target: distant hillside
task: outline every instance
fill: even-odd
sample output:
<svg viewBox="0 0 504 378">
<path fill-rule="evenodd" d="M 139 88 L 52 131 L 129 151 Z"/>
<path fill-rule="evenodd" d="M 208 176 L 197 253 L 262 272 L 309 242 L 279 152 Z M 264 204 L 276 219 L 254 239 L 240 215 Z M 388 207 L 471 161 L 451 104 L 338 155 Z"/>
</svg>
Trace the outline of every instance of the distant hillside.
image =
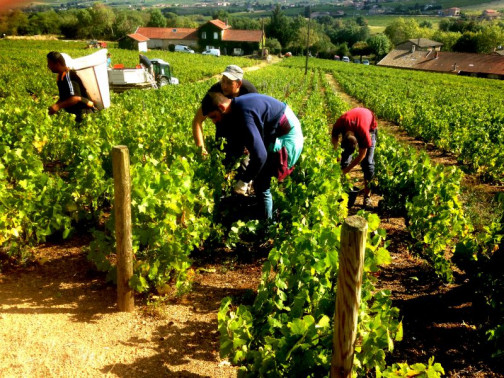
<svg viewBox="0 0 504 378">
<path fill-rule="evenodd" d="M 410 7 L 417 4 L 421 6 L 432 4 L 445 8 L 456 7 L 474 10 L 490 8 L 495 8 L 500 9 L 504 7 L 504 0 L 491 1 L 485 0 L 439 0 L 435 1 L 431 0 L 409 0 L 399 1 L 392 0 L 379 4 L 385 8 Z M 145 7 L 165 5 L 167 7 L 171 7 L 177 4 L 191 4 L 204 3 L 213 4 L 218 1 L 200 0 L 177 0 L 173 1 L 153 0 L 114 0 L 110 1 L 104 0 L 101 2 L 109 6 L 120 6 Z M 41 0 L 33 4 L 45 4 L 55 6 L 62 6 L 76 7 L 89 6 L 97 1 L 84 0 L 80 1 L 72 0 Z M 323 4 L 334 7 L 339 3 L 343 3 L 343 1 L 330 2 L 321 0 L 319 1 L 310 1 L 310 4 L 315 6 Z M 290 4 L 308 5 L 308 1 L 296 0 L 286 0 L 285 3 Z M 234 4 L 250 4 L 250 1 L 244 0 L 238 0 L 230 2 Z M 257 0 L 256 2 L 262 4 L 270 4 L 272 0 Z"/>
</svg>

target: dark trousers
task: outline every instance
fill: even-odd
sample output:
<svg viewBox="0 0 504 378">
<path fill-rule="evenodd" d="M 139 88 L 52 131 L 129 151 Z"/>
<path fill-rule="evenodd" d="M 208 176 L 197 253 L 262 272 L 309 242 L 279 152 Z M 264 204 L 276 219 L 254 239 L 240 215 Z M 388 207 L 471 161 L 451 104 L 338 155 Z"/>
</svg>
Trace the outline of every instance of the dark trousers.
<svg viewBox="0 0 504 378">
<path fill-rule="evenodd" d="M 366 181 L 370 181 L 374 176 L 375 171 L 374 154 L 377 138 L 378 130 L 377 128 L 371 131 L 370 134 L 372 142 L 372 146 L 368 149 L 366 155 L 364 159 L 360 164 L 364 173 L 364 177 Z M 348 149 L 344 149 L 342 154 L 341 163 L 342 168 L 346 167 L 350 164 L 352 160 L 352 156 L 355 151 L 354 147 Z"/>
</svg>

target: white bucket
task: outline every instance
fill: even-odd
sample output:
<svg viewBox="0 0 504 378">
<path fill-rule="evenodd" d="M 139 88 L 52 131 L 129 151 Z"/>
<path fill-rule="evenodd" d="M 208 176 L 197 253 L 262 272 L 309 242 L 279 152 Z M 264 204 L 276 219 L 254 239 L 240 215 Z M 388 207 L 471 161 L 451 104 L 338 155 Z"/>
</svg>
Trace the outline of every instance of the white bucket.
<svg viewBox="0 0 504 378">
<path fill-rule="evenodd" d="M 64 54 L 67 67 L 76 71 L 77 74 L 82 81 L 90 98 L 94 103 L 97 108 L 101 110 L 110 106 L 110 98 L 108 77 L 107 68 L 107 49 L 102 49 L 90 55 L 78 58 L 72 59 L 68 55 Z M 67 57 L 70 62 L 67 62 Z"/>
</svg>

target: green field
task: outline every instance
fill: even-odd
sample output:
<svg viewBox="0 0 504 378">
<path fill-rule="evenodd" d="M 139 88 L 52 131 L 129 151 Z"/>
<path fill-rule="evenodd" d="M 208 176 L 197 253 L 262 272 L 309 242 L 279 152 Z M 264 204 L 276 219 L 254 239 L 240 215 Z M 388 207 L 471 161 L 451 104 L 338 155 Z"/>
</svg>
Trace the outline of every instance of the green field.
<svg viewBox="0 0 504 378">
<path fill-rule="evenodd" d="M 410 7 L 416 5 L 416 4 L 421 5 L 433 4 L 438 5 L 442 5 L 443 9 L 448 8 L 455 7 L 464 8 L 470 6 L 482 6 L 485 4 L 489 4 L 489 2 L 484 0 L 441 0 L 434 2 L 431 0 L 404 0 L 406 1 L 401 1 L 389 3 L 382 4 L 387 7 L 391 7 L 394 8 L 398 6 L 406 6 Z"/>
<path fill-rule="evenodd" d="M 444 18 L 433 16 L 408 16 L 386 15 L 377 15 L 373 16 L 364 16 L 368 21 L 368 25 L 370 29 L 372 34 L 376 34 L 384 32 L 385 28 L 398 18 L 401 17 L 405 19 L 415 19 L 419 24 L 423 21 L 428 21 L 433 25 L 433 29 L 438 29 L 439 22 Z"/>
<path fill-rule="evenodd" d="M 478 4 L 474 4 L 465 6 L 463 8 L 464 11 L 470 11 L 468 12 L 475 11 L 480 12 L 486 9 L 503 10 L 504 10 L 504 0 L 499 0 L 497 1 L 487 2 Z"/>
<path fill-rule="evenodd" d="M 479 7 L 478 9 L 494 8 L 496 7 L 495 3 L 502 3 L 502 1 L 493 1 L 491 2 L 483 0 L 439 0 L 433 3 L 440 4 L 445 8 L 456 7 L 470 8 Z M 105 2 L 106 3 L 113 3 L 113 5 L 122 5 L 147 6 L 159 4 L 165 4 L 169 6 L 176 2 L 173 2 L 168 3 L 161 0 L 144 0 L 140 2 L 131 0 L 116 0 Z M 416 4 L 422 5 L 431 4 L 434 2 L 430 0 L 406 0 L 397 2 L 381 3 L 386 7 L 394 7 L 402 5 L 408 6 L 412 6 Z M 53 4 L 58 4 L 75 3 L 75 0 L 43 0 L 38 3 Z M 190 4 L 199 3 L 199 1 L 193 0 L 182 0 L 180 1 L 175 1 L 179 4 Z M 332 7 L 334 6 L 321 1 L 310 1 L 310 5 L 322 4 L 326 7 Z M 291 4 L 301 3 L 296 0 L 287 0 L 286 3 Z M 258 0 L 257 3 L 262 4 L 272 3 L 266 0 Z M 80 1 L 79 4 L 94 3 L 94 1 Z M 338 4 L 337 2 L 333 4 Z"/>
</svg>

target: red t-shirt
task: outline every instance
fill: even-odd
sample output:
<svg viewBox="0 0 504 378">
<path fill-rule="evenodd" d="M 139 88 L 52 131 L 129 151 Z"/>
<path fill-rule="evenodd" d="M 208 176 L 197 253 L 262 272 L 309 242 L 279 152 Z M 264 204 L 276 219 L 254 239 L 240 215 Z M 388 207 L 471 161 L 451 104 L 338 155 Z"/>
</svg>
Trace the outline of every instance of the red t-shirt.
<svg viewBox="0 0 504 378">
<path fill-rule="evenodd" d="M 354 132 L 360 148 L 369 148 L 372 146 L 372 142 L 370 132 L 378 127 L 374 115 L 369 109 L 363 108 L 355 108 L 343 114 L 336 122 L 333 126 L 332 135 L 335 136 L 340 133 L 343 135 L 348 131 Z"/>
</svg>

